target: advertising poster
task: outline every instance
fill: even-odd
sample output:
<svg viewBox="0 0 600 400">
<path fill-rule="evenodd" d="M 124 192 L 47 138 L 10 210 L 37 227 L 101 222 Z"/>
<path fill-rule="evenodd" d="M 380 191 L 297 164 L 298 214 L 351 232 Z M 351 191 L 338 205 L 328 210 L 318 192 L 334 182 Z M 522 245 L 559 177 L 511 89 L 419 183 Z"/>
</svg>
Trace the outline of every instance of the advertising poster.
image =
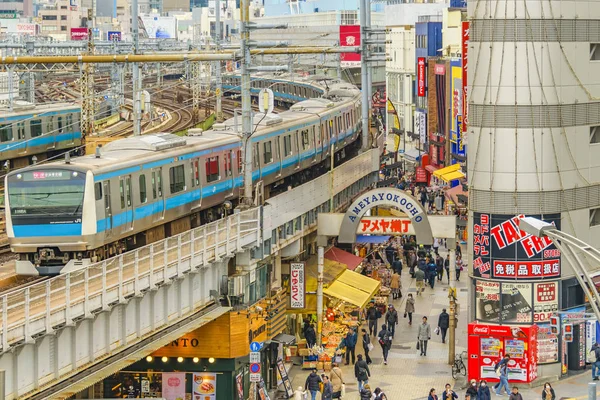
<svg viewBox="0 0 600 400">
<path fill-rule="evenodd" d="M 425 96 L 425 91 L 426 83 L 425 85 L 426 75 L 425 77 L 426 71 L 426 63 L 424 57 L 418 57 L 417 62 L 417 94 L 420 98 Z"/>
<path fill-rule="evenodd" d="M 88 38 L 88 28 L 71 28 L 71 40 L 87 40 Z"/>
<path fill-rule="evenodd" d="M 534 322 L 545 322 L 549 320 L 552 313 L 558 311 L 558 282 L 546 282 L 542 283 L 534 283 Z"/>
<path fill-rule="evenodd" d="M 595 319 L 586 321 L 585 332 L 586 354 L 586 362 L 591 363 L 596 361 L 595 358 L 593 350 L 592 352 L 592 347 L 596 342 L 596 333 L 597 321 L 598 320 Z"/>
<path fill-rule="evenodd" d="M 360 46 L 361 42 L 360 25 L 339 25 L 339 42 L 341 47 L 351 47 Z M 341 67 L 360 67 L 361 57 L 360 53 L 340 53 L 340 63 Z"/>
<path fill-rule="evenodd" d="M 119 31 L 108 31 L 107 34 L 107 40 L 112 41 L 118 41 L 120 42 L 122 38 L 121 32 Z"/>
<path fill-rule="evenodd" d="M 294 394 L 294 391 L 291 384 L 285 365 L 282 360 L 283 359 L 278 359 L 277 362 L 277 368 L 278 374 L 281 379 L 282 383 L 284 387 L 287 398 L 291 398 Z"/>
<path fill-rule="evenodd" d="M 509 283 L 503 282 L 501 286 L 502 290 L 501 309 L 502 309 L 501 320 L 504 323 L 532 323 L 532 307 L 531 303 L 532 295 L 532 284 L 528 283 Z"/>
<path fill-rule="evenodd" d="M 304 263 L 290 263 L 290 308 L 303 309 L 305 306 L 305 276 Z"/>
<path fill-rule="evenodd" d="M 462 134 L 461 147 L 467 135 L 468 117 L 468 87 L 467 89 L 468 81 L 468 50 L 470 34 L 470 21 L 463 21 L 462 24 L 461 34 L 462 62 L 462 92 L 463 90 L 462 113 L 463 119 L 461 128 Z"/>
<path fill-rule="evenodd" d="M 538 324 L 538 333 L 537 337 L 538 341 L 538 364 L 544 364 L 555 363 L 559 361 L 559 341 L 557 335 L 553 334 L 549 324 Z"/>
<path fill-rule="evenodd" d="M 176 39 L 176 19 L 172 17 L 155 16 L 148 16 L 140 17 L 141 23 L 140 30 L 144 30 L 146 33 L 148 38 L 155 39 Z"/>
<path fill-rule="evenodd" d="M 560 252 L 553 244 L 550 238 L 540 238 L 530 235 L 519 229 L 519 222 L 525 215 L 514 215 L 474 213 L 472 242 L 473 246 L 473 275 L 479 277 L 512 280 L 527 279 L 525 280 L 537 279 L 556 278 L 561 276 L 560 261 Z M 560 214 L 549 214 L 547 215 L 529 215 L 532 217 L 540 219 L 553 224 L 560 230 Z"/>
<path fill-rule="evenodd" d="M 238 396 L 238 400 L 245 400 L 244 394 L 243 381 L 243 374 L 241 373 L 236 376 L 236 385 Z"/>
<path fill-rule="evenodd" d="M 192 400 L 216 400 L 216 391 L 217 385 L 216 380 L 217 376 L 216 373 L 193 373 L 193 395 Z"/>
<path fill-rule="evenodd" d="M 421 145 L 422 144 L 426 142 L 426 132 L 427 128 L 426 121 L 426 114 L 423 112 L 419 111 L 415 111 L 414 121 L 415 127 L 415 134 L 418 134 Z"/>
<path fill-rule="evenodd" d="M 185 379 L 185 373 L 177 372 L 170 372 L 168 373 L 164 372 L 162 379 L 162 398 L 169 400 L 186 400 Z"/>
<path fill-rule="evenodd" d="M 476 283 L 476 292 L 475 296 L 476 302 L 476 319 L 484 321 L 495 322 L 499 322 L 500 308 L 500 282 L 491 282 L 478 280 Z"/>
</svg>

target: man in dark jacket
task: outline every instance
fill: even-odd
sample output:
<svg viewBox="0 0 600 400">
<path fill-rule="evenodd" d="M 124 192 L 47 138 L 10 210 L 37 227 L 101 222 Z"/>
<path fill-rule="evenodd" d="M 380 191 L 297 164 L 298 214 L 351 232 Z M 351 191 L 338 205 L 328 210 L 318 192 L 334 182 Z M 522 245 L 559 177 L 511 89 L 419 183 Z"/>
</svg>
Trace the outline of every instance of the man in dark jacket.
<svg viewBox="0 0 600 400">
<path fill-rule="evenodd" d="M 427 261 L 427 275 L 429 282 L 430 287 L 433 289 L 435 284 L 435 279 L 437 275 L 437 267 L 435 263 L 432 258 L 428 258 Z"/>
<path fill-rule="evenodd" d="M 397 311 L 391 303 L 388 308 L 388 310 L 385 315 L 385 321 L 392 338 L 394 337 L 395 331 L 395 327 L 399 320 Z"/>
<path fill-rule="evenodd" d="M 352 362 L 354 365 L 355 359 L 355 349 L 357 342 L 357 338 L 358 340 L 357 334 L 355 330 L 350 330 L 340 344 L 338 348 L 345 347 L 346 349 L 346 361 L 345 365 L 349 365 L 350 355 L 351 352 L 352 358 Z"/>
<path fill-rule="evenodd" d="M 593 349 L 596 360 L 592 365 L 592 376 L 593 380 L 599 380 L 600 370 L 600 345 L 599 343 L 595 343 L 592 348 L 592 351 Z"/>
<path fill-rule="evenodd" d="M 449 326 L 449 314 L 447 313 L 445 308 L 444 308 L 438 319 L 438 328 L 440 329 L 442 338 L 442 343 L 445 343 L 445 341 L 447 330 Z"/>
<path fill-rule="evenodd" d="M 317 369 L 313 369 L 311 373 L 307 378 L 305 384 L 305 390 L 309 391 L 311 395 L 311 400 L 316 400 L 317 393 L 320 391 L 320 385 L 319 385 L 322 381 L 320 377 L 317 373 Z"/>
<path fill-rule="evenodd" d="M 440 255 L 438 253 L 436 256 L 436 261 L 437 275 L 438 281 L 442 282 L 444 266 L 444 261 Z"/>
<path fill-rule="evenodd" d="M 368 383 L 368 379 L 370 376 L 370 371 L 367 362 L 363 358 L 360 353 L 357 358 L 358 358 L 357 362 L 355 363 L 354 368 L 355 376 L 358 382 L 358 387 L 359 391 L 362 390 L 363 386 Z"/>
<path fill-rule="evenodd" d="M 368 308 L 367 312 L 367 316 L 369 331 L 370 336 L 378 334 L 377 333 L 377 327 L 378 323 L 377 321 L 381 316 L 381 314 L 377 308 L 373 303 L 370 308 Z"/>
<path fill-rule="evenodd" d="M 392 263 L 392 267 L 393 271 L 401 275 L 402 271 L 402 262 L 400 258 L 398 258 Z"/>
<path fill-rule="evenodd" d="M 316 345 L 316 332 L 314 328 L 314 324 L 310 324 L 307 328 L 305 332 L 305 338 L 307 342 L 307 347 L 311 348 Z"/>
<path fill-rule="evenodd" d="M 449 253 L 444 261 L 444 269 L 446 270 L 446 274 L 448 279 L 448 284 L 450 284 L 450 272 L 449 274 L 450 266 L 450 256 Z"/>
</svg>

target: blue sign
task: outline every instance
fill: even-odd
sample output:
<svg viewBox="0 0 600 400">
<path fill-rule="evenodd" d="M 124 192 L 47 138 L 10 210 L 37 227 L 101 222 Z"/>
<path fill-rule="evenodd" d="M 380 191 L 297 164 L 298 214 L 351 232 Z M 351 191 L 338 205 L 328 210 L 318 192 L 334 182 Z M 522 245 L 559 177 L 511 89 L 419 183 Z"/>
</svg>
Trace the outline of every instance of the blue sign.
<svg viewBox="0 0 600 400">
<path fill-rule="evenodd" d="M 261 351 L 260 350 L 262 346 L 259 342 L 252 342 L 250 345 L 250 351 L 255 352 Z"/>
<path fill-rule="evenodd" d="M 107 34 L 107 39 L 110 41 L 118 41 L 120 42 L 122 38 L 121 33 L 120 31 L 108 31 Z"/>
<path fill-rule="evenodd" d="M 260 364 L 256 363 L 252 363 L 249 368 L 250 372 L 254 374 L 256 374 L 260 373 L 261 369 Z"/>
</svg>

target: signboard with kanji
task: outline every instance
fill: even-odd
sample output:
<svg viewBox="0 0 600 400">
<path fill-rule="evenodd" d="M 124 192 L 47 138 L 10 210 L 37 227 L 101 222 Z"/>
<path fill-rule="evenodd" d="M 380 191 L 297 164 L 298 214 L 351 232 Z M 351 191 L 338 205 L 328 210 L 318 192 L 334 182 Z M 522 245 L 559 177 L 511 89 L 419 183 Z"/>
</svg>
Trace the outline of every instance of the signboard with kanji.
<svg viewBox="0 0 600 400">
<path fill-rule="evenodd" d="M 390 217 L 362 217 L 357 232 L 359 234 L 400 235 L 415 235 L 410 218 Z"/>
<path fill-rule="evenodd" d="M 556 278 L 561 276 L 560 257 L 560 251 L 555 247 L 550 238 L 541 238 L 530 235 L 519 229 L 519 222 L 524 215 L 513 215 L 474 213 L 473 230 L 473 276 L 478 277 L 516 280 L 521 279 L 533 279 Z M 547 215 L 533 215 L 531 216 L 553 224 L 560 230 L 560 214 L 549 214 Z"/>
</svg>

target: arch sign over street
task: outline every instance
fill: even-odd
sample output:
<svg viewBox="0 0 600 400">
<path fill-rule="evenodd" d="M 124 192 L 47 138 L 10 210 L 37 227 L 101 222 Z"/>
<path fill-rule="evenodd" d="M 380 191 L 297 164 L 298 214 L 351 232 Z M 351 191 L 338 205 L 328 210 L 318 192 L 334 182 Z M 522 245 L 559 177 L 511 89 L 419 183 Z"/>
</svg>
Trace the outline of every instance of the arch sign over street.
<svg viewBox="0 0 600 400">
<path fill-rule="evenodd" d="M 338 238 L 338 243 L 354 243 L 356 239 L 356 233 L 360 223 L 361 219 L 367 211 L 374 207 L 383 206 L 393 207 L 405 213 L 411 221 L 419 244 L 429 245 L 433 245 L 433 237 L 431 228 L 426 211 L 416 199 L 405 192 L 395 188 L 376 188 L 358 197 L 347 210 L 342 221 Z"/>
</svg>

